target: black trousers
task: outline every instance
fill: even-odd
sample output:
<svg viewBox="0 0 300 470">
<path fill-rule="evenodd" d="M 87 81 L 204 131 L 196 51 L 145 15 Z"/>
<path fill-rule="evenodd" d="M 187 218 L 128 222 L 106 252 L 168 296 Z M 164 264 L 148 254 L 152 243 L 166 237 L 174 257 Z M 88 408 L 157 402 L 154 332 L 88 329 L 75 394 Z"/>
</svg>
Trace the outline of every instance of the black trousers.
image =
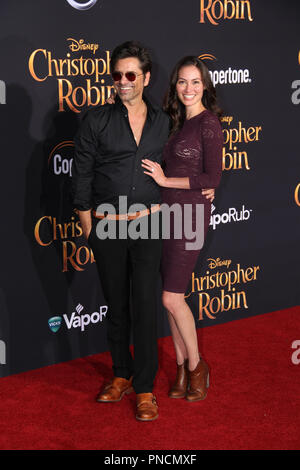
<svg viewBox="0 0 300 470">
<path fill-rule="evenodd" d="M 133 374 L 133 386 L 136 393 L 147 393 L 152 391 L 154 381 L 158 366 L 157 341 L 157 284 L 159 273 L 162 243 L 161 236 L 157 239 L 114 239 L 98 239 L 96 231 L 96 227 L 99 220 L 93 218 L 93 225 L 88 241 L 93 251 L 104 295 L 108 306 L 107 318 L 107 327 L 108 343 L 113 363 L 114 376 L 128 379 Z M 134 359 L 129 350 L 130 341 L 131 325 L 133 334 Z M 119 230 L 119 224 L 131 224 L 126 221 L 117 222 L 117 238 Z M 149 233 L 151 217 L 149 215 Z M 130 289 L 132 301 L 130 303 Z M 132 305 L 132 316 L 130 311 Z"/>
</svg>

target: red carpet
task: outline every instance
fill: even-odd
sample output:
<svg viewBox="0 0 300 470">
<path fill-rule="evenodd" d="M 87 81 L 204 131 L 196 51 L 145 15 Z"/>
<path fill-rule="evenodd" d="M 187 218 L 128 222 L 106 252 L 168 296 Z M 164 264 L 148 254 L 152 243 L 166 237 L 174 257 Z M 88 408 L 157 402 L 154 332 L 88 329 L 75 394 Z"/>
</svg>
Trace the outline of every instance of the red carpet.
<svg viewBox="0 0 300 470">
<path fill-rule="evenodd" d="M 113 404 L 97 404 L 94 399 L 103 380 L 110 377 L 110 357 L 108 352 L 1 379 L 0 426 L 0 449 L 133 449 L 155 450 L 238 449 L 300 449 L 300 366 L 292 363 L 291 358 L 293 351 L 291 345 L 294 340 L 300 340 L 300 306 L 288 310 L 271 313 L 198 330 L 201 349 L 211 368 L 211 384 L 207 398 L 202 402 L 188 403 L 184 399 L 174 400 L 167 398 L 168 387 L 175 374 L 174 355 L 171 338 L 159 339 L 160 367 L 156 381 L 155 392 L 159 405 L 160 416 L 156 421 L 147 423 L 139 422 L 134 418 L 135 400 L 134 394 L 124 397 L 121 402 Z"/>
</svg>

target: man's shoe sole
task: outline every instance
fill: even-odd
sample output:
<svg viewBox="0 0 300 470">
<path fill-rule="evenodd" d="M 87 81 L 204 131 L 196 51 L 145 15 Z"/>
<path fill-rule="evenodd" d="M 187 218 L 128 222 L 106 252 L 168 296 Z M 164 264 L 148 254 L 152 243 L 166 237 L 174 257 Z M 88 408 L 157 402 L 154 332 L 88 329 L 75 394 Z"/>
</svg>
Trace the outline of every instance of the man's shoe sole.
<svg viewBox="0 0 300 470">
<path fill-rule="evenodd" d="M 153 418 L 148 419 L 150 418 L 139 418 L 136 414 L 136 418 L 137 420 L 146 422 L 147 421 L 153 421 L 157 419 L 159 415 L 158 414 Z"/>
<path fill-rule="evenodd" d="M 96 401 L 98 402 L 105 403 L 113 403 L 121 401 L 122 397 L 123 399 L 124 394 L 129 394 L 133 392 L 133 387 L 132 387 L 128 389 L 123 392 L 122 393 L 119 399 L 114 400 L 98 399 L 97 397 Z"/>
</svg>

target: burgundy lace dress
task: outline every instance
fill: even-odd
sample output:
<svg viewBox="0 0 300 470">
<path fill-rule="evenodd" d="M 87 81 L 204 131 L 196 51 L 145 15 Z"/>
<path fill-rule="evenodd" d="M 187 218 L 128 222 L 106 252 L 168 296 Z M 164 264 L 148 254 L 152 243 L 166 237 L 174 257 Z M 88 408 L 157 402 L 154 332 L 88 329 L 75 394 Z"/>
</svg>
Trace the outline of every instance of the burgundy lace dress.
<svg viewBox="0 0 300 470">
<path fill-rule="evenodd" d="M 162 188 L 162 202 L 169 205 L 180 204 L 181 208 L 185 204 L 192 205 L 191 216 L 193 231 L 196 227 L 196 204 L 204 204 L 204 238 L 206 235 L 210 221 L 211 203 L 200 193 L 203 188 L 216 188 L 220 182 L 222 170 L 222 153 L 223 137 L 220 123 L 217 117 L 208 109 L 184 122 L 182 129 L 172 136 L 167 143 L 164 149 L 165 173 L 166 177 L 189 177 L 190 189 L 184 189 Z M 174 236 L 174 217 L 171 217 L 170 239 L 163 239 L 163 246 L 161 270 L 162 275 L 163 289 L 170 292 L 185 293 L 199 254 L 201 249 L 186 250 L 186 242 L 194 242 L 184 237 L 183 220 L 182 216 L 182 238 L 177 240 Z"/>
</svg>

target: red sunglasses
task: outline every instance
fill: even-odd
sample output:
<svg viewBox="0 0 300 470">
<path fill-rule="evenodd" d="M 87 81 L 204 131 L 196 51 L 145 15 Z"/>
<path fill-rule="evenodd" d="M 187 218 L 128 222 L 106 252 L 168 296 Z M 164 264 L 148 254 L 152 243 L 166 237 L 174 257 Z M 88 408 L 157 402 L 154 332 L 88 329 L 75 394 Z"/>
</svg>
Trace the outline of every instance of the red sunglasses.
<svg viewBox="0 0 300 470">
<path fill-rule="evenodd" d="M 126 72 L 125 74 L 121 72 L 113 72 L 112 75 L 112 77 L 115 82 L 120 81 L 123 75 L 125 75 L 126 79 L 131 82 L 135 81 L 138 76 L 143 75 L 143 73 L 139 74 L 138 74 L 134 72 Z"/>
</svg>

